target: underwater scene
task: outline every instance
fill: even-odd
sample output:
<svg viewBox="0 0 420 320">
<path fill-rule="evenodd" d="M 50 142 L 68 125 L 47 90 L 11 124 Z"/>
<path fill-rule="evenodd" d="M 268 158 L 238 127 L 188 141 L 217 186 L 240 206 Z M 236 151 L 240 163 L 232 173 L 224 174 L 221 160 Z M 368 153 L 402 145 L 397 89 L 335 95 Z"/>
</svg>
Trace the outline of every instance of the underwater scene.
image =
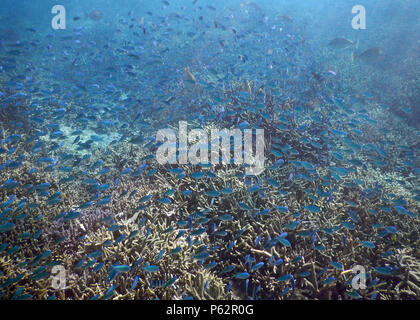
<svg viewBox="0 0 420 320">
<path fill-rule="evenodd" d="M 415 0 L 313 0 L 301 1 L 279 0 L 61 0 L 0 0 L 0 300 L 416 300 L 420 299 L 420 2 Z"/>
</svg>

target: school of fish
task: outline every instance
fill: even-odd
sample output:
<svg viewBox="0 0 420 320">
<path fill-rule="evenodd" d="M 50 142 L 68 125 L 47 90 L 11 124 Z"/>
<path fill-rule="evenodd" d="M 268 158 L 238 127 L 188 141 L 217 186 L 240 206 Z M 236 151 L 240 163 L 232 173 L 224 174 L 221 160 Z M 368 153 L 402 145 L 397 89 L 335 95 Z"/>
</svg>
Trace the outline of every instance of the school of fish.
<svg viewBox="0 0 420 320">
<path fill-rule="evenodd" d="M 395 117 L 389 107 L 376 102 L 369 92 L 354 94 L 345 79 L 321 63 L 323 49 L 339 56 L 345 49 L 353 53 L 347 62 L 375 70 L 373 63 L 384 60 L 385 52 L 380 47 L 361 48 L 357 40 L 340 37 L 326 40 L 322 51 L 304 40 L 293 17 L 263 10 L 257 3 L 247 1 L 223 9 L 200 0 L 189 1 L 184 7 L 171 1 L 159 1 L 161 12 L 129 12 L 111 17 L 108 11 L 96 9 L 69 17 L 66 31 L 33 26 L 21 32 L 0 32 L 0 299 L 405 299 L 420 298 L 419 212 L 420 204 L 419 131 L 406 125 L 404 118 Z M 232 163 L 158 164 L 155 153 L 163 142 L 156 139 L 158 129 L 177 128 L 179 121 L 188 121 L 189 128 L 220 129 L 264 129 L 265 172 L 255 176 L 245 174 L 246 165 Z M 365 268 L 366 288 L 357 290 L 352 285 L 355 265 Z M 403 110 L 408 116 L 413 111 L 405 106 Z"/>
</svg>

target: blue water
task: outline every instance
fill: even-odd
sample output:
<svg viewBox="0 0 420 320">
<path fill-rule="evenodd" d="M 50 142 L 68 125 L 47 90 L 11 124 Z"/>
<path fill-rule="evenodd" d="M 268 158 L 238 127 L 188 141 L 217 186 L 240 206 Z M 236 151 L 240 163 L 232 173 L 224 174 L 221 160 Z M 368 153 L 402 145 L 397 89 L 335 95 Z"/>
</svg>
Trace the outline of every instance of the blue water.
<svg viewBox="0 0 420 320">
<path fill-rule="evenodd" d="M 358 1 L 324 1 L 215 1 L 203 0 L 133 1 L 61 1 L 59 8 L 46 1 L 1 1 L 0 8 L 0 299 L 419 299 L 418 275 L 400 283 L 407 273 L 420 274 L 419 253 L 419 173 L 420 66 L 419 3 L 415 1 Z M 212 130 L 238 130 L 239 138 L 228 138 L 226 152 L 214 154 Z M 360 267 L 366 289 L 351 283 Z"/>
</svg>

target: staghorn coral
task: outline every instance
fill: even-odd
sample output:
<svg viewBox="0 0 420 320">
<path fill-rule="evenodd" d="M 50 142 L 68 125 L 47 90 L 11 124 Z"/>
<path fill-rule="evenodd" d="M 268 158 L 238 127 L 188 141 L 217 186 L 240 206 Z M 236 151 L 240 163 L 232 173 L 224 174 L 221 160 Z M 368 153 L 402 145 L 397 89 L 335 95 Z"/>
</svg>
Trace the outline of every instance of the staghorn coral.
<svg viewBox="0 0 420 320">
<path fill-rule="evenodd" d="M 63 250 L 68 254 L 72 254 L 76 253 L 81 237 L 95 232 L 104 225 L 109 224 L 109 220 L 105 218 L 113 219 L 116 215 L 108 209 L 95 208 L 97 209 L 81 210 L 80 215 L 76 221 L 65 221 L 61 218 L 50 223 L 47 228 L 44 229 L 44 234 L 54 240 L 64 237 L 65 239 L 61 242 Z"/>
</svg>

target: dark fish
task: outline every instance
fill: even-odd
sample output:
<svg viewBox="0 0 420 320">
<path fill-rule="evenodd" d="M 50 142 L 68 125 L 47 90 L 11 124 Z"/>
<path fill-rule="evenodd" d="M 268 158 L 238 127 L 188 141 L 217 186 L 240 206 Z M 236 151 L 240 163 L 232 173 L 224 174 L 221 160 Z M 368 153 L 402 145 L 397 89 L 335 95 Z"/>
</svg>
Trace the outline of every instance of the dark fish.
<svg viewBox="0 0 420 320">
<path fill-rule="evenodd" d="M 312 71 L 312 76 L 315 77 L 313 78 L 319 82 L 321 82 L 323 79 L 321 75 L 321 74 L 313 72 Z"/>
<path fill-rule="evenodd" d="M 170 105 L 172 101 L 174 101 L 176 98 L 173 96 L 170 97 L 163 101 L 167 104 Z"/>
<path fill-rule="evenodd" d="M 384 55 L 381 49 L 380 49 L 376 47 L 373 47 L 366 50 L 359 55 L 353 55 L 353 60 L 359 59 L 365 62 L 370 63 L 376 62 L 381 59 Z"/>
<path fill-rule="evenodd" d="M 283 20 L 287 22 L 293 22 L 293 20 L 290 16 L 286 15 L 280 15 L 276 17 L 278 17 L 278 18 Z"/>
<path fill-rule="evenodd" d="M 94 10 L 88 14 L 86 14 L 86 17 L 94 21 L 98 21 L 102 20 L 104 16 L 102 12 L 98 10 Z"/>
<path fill-rule="evenodd" d="M 239 59 L 244 63 L 245 63 L 249 60 L 248 59 L 247 55 L 243 54 L 245 55 L 239 55 Z"/>
<path fill-rule="evenodd" d="M 334 49 L 343 49 L 351 46 L 356 44 L 356 42 L 354 42 L 348 39 L 340 37 L 339 37 L 330 41 L 328 45 L 329 46 Z"/>
<path fill-rule="evenodd" d="M 140 56 L 136 54 L 131 53 L 126 55 L 137 60 L 140 60 Z"/>
<path fill-rule="evenodd" d="M 81 135 L 77 136 L 73 142 L 73 144 L 75 144 L 79 142 L 80 140 L 80 136 Z"/>
</svg>

